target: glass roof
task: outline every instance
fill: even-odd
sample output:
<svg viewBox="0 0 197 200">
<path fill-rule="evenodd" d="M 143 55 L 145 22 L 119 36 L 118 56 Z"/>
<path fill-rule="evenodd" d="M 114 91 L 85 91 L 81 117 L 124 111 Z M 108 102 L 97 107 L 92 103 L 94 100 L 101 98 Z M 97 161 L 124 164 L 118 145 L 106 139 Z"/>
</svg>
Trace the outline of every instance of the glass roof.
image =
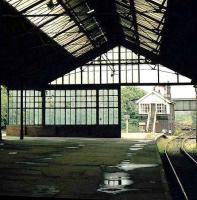
<svg viewBox="0 0 197 200">
<path fill-rule="evenodd" d="M 74 56 L 77 57 L 87 52 L 100 46 L 108 41 L 104 29 L 100 26 L 99 15 L 87 0 L 60 0 L 62 1 L 54 0 L 5 0 L 8 2 L 14 7 L 23 15 L 27 17 L 30 21 L 44 32 L 50 37 Z M 158 55 L 160 50 L 161 38 L 161 33 L 164 25 L 165 17 L 165 13 L 167 5 L 167 0 L 115 0 L 116 13 L 118 14 L 120 27 L 123 32 L 125 40 L 135 44 L 142 48 L 147 50 L 154 54 Z M 110 31 L 110 25 L 108 28 Z"/>
<path fill-rule="evenodd" d="M 64 47 L 68 52 L 77 57 L 85 53 L 94 48 L 99 46 L 107 41 L 105 34 L 101 28 L 98 21 L 95 19 L 94 15 L 90 12 L 91 10 L 90 6 L 84 1 L 79 0 L 61 1 L 64 3 L 60 4 L 57 0 L 5 0 L 8 2 L 14 7 L 23 15 L 27 17 L 32 23 L 38 27 L 60 45 Z M 80 16 L 77 15 L 81 12 Z"/>
<path fill-rule="evenodd" d="M 164 17 L 167 5 L 167 0 L 136 0 L 132 1 L 128 0 L 116 0 L 116 8 L 119 15 L 121 25 L 125 35 L 125 39 L 131 42 L 135 42 L 136 43 L 141 47 L 155 54 L 159 54 L 161 38 L 161 32 L 163 28 L 165 18 Z"/>
</svg>

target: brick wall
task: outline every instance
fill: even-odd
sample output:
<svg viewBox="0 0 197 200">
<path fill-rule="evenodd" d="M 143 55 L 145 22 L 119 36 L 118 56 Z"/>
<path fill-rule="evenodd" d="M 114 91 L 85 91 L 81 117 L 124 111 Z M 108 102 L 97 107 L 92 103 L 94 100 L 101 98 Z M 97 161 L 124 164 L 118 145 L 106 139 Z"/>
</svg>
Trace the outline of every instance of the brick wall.
<svg viewBox="0 0 197 200">
<path fill-rule="evenodd" d="M 88 125 L 90 126 L 84 125 L 69 125 L 65 126 L 61 125 L 63 126 L 26 126 L 25 131 L 24 131 L 26 136 L 49 137 L 93 137 L 116 138 L 120 138 L 121 136 L 120 126 L 116 125 Z M 20 134 L 20 126 L 13 125 L 9 125 L 6 129 L 8 137 L 9 136 L 19 136 Z"/>
</svg>

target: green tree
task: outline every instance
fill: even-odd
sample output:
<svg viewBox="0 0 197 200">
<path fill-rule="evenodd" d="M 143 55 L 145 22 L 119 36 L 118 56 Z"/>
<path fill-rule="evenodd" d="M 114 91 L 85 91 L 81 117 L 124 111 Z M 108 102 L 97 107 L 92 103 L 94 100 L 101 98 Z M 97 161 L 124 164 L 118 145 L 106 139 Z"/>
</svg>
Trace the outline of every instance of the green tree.
<svg viewBox="0 0 197 200">
<path fill-rule="evenodd" d="M 192 113 L 191 111 L 192 123 L 192 128 L 196 128 L 196 112 L 194 110 Z"/>
<path fill-rule="evenodd" d="M 2 103 L 1 107 L 2 105 L 2 109 L 1 120 L 2 126 L 5 126 L 7 123 L 7 114 L 8 116 L 7 109 L 8 108 L 7 101 L 8 103 L 7 96 L 7 91 L 6 87 L 2 86 L 1 96 L 2 98 Z"/>
<path fill-rule="evenodd" d="M 122 124 L 122 129 L 126 128 L 125 127 L 125 122 L 124 115 L 128 115 L 130 116 L 130 120 L 129 121 L 131 126 L 132 126 L 135 130 L 137 126 L 138 127 L 139 120 L 138 107 L 136 103 L 136 101 L 146 94 L 146 93 L 144 90 L 137 87 L 129 86 L 125 87 L 122 87 L 121 94 L 121 109 L 122 117 L 121 115 Z M 131 129 L 130 131 L 132 131 Z"/>
</svg>

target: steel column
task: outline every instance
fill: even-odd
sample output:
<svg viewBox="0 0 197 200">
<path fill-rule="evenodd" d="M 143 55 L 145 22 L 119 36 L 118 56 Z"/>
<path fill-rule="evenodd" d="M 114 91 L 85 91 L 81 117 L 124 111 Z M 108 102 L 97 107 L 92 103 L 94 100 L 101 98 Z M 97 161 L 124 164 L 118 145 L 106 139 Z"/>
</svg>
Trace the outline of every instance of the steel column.
<svg viewBox="0 0 197 200">
<path fill-rule="evenodd" d="M 99 125 L 99 91 L 100 90 L 96 89 L 96 125 Z"/>
<path fill-rule="evenodd" d="M 121 137 L 121 88 L 119 85 L 118 90 L 118 123 L 120 135 L 120 139 Z"/>
<path fill-rule="evenodd" d="M 195 118 L 196 124 L 196 128 L 195 126 L 196 132 L 196 148 L 197 146 L 197 85 L 194 85 L 196 97 L 196 120 Z"/>
<path fill-rule="evenodd" d="M 24 137 L 23 122 L 23 85 L 21 82 L 21 88 L 20 93 L 21 91 L 20 98 L 20 102 L 21 100 L 20 105 L 20 127 L 21 125 L 20 130 L 20 138 L 22 141 Z"/>
<path fill-rule="evenodd" d="M 2 95 L 1 87 L 1 83 L 0 85 L 0 141 L 2 141 L 2 98 L 1 95 L 2 97 L 1 93 Z"/>
<path fill-rule="evenodd" d="M 45 97 L 45 90 L 43 90 L 41 91 L 42 103 L 42 126 L 45 126 L 45 112 L 46 108 Z"/>
</svg>

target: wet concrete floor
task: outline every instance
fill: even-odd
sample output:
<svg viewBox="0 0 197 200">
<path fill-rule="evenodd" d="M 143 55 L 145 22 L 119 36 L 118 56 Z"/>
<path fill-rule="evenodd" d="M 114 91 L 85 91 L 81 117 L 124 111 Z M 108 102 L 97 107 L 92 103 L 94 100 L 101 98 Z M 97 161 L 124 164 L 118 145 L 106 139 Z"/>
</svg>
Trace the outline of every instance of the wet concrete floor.
<svg viewBox="0 0 197 200">
<path fill-rule="evenodd" d="M 164 172 L 159 155 L 158 155 L 156 146 L 153 141 L 145 140 L 105 139 L 87 139 L 71 138 L 54 140 L 42 138 L 42 139 L 29 138 L 24 141 L 9 138 L 0 144 L 0 195 L 9 196 L 46 197 L 68 198 L 77 199 L 146 199 L 157 200 L 170 199 L 167 184 L 165 178 Z"/>
</svg>

